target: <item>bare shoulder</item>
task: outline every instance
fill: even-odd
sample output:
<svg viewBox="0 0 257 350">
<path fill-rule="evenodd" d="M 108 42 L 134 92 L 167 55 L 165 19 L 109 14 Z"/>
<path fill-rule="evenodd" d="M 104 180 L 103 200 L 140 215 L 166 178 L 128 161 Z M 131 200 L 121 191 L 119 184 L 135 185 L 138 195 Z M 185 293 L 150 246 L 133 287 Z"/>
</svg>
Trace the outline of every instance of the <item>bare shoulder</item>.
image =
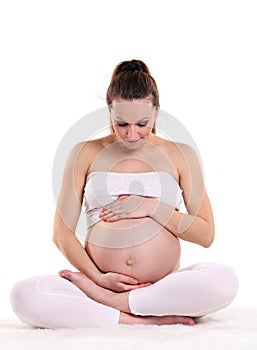
<svg viewBox="0 0 257 350">
<path fill-rule="evenodd" d="M 181 143 L 176 143 L 177 151 L 177 168 L 179 176 L 179 181 L 182 188 L 183 188 L 185 193 L 189 192 L 188 185 L 191 189 L 191 183 L 194 183 L 194 188 L 201 189 L 200 193 L 204 187 L 203 180 L 203 174 L 201 166 L 201 162 L 195 149 L 191 146 L 187 144 Z"/>
<path fill-rule="evenodd" d="M 110 134 L 108 136 L 96 139 L 84 141 L 77 143 L 72 149 L 70 153 L 70 158 L 74 161 L 75 161 L 77 166 L 82 167 L 86 173 L 97 156 L 106 146 L 112 142 L 112 138 Z"/>
<path fill-rule="evenodd" d="M 189 158 L 193 158 L 197 157 L 196 153 L 193 147 L 187 144 L 183 143 L 175 142 L 171 141 L 167 141 L 165 145 L 166 148 L 169 154 L 172 154 L 172 156 L 177 158 L 180 162 L 183 162 Z"/>
<path fill-rule="evenodd" d="M 184 143 L 180 143 L 176 142 L 175 145 L 175 146 L 180 157 L 182 157 L 186 159 L 190 158 L 194 158 L 197 157 L 195 150 L 192 146 L 189 145 Z"/>
<path fill-rule="evenodd" d="M 181 143 L 159 138 L 158 141 L 158 146 L 166 155 L 170 162 L 173 166 L 179 176 L 187 170 L 192 167 L 199 166 L 199 160 L 196 152 L 194 148 L 191 146 L 185 143 Z"/>
<path fill-rule="evenodd" d="M 193 157 L 197 156 L 194 150 L 190 145 L 183 143 L 175 142 L 170 140 L 159 138 L 158 139 L 158 147 L 159 147 L 165 152 L 167 156 L 172 158 L 175 162 L 175 160 L 180 163 L 180 162 L 184 162 L 188 157 Z"/>
</svg>

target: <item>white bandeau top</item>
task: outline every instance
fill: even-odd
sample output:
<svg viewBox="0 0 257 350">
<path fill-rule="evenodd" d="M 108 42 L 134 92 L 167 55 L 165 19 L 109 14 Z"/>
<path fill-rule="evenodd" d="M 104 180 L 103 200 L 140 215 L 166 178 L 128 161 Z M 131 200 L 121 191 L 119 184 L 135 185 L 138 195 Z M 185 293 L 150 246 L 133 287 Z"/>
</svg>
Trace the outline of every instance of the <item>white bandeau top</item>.
<svg viewBox="0 0 257 350">
<path fill-rule="evenodd" d="M 158 199 L 162 202 L 174 208 L 178 209 L 182 201 L 182 190 L 174 178 L 169 174 L 165 172 L 154 172 L 132 173 L 109 172 L 99 171 L 93 171 L 88 175 L 85 187 L 84 186 L 83 209 L 85 210 L 88 228 L 100 221 L 99 215 L 103 207 L 116 200 L 121 194 L 131 194 L 148 197 L 153 197 Z"/>
</svg>

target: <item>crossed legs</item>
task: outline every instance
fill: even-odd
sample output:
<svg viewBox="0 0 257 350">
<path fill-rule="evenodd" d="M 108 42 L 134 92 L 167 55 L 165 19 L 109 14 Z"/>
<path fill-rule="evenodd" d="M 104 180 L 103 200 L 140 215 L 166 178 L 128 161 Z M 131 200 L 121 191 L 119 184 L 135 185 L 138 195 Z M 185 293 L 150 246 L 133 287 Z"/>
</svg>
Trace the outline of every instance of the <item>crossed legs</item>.
<svg viewBox="0 0 257 350">
<path fill-rule="evenodd" d="M 87 295 L 89 297 L 100 303 L 114 308 L 120 310 L 119 323 L 124 324 L 155 324 L 159 325 L 166 324 L 176 324 L 178 323 L 193 326 L 195 322 L 194 322 L 193 318 L 181 316 L 168 315 L 162 316 L 153 316 L 150 314 L 147 316 L 137 316 L 131 313 L 129 305 L 129 296 L 130 292 L 116 293 L 98 286 L 83 274 L 79 272 L 72 272 L 67 270 L 61 271 L 61 276 L 68 279 Z"/>
<path fill-rule="evenodd" d="M 12 290 L 11 300 L 13 308 L 20 319 L 35 326 L 48 328 L 98 326 L 96 327 L 114 326 L 119 323 L 132 324 L 140 323 L 149 324 L 169 324 L 180 323 L 194 326 L 194 317 L 204 316 L 221 309 L 229 305 L 237 293 L 238 285 L 238 280 L 233 270 L 228 266 L 210 263 L 201 263 L 172 273 L 150 286 L 123 293 L 116 293 L 98 286 L 92 281 L 79 272 L 62 271 L 63 278 L 56 276 L 46 276 L 34 277 L 17 283 Z"/>
</svg>

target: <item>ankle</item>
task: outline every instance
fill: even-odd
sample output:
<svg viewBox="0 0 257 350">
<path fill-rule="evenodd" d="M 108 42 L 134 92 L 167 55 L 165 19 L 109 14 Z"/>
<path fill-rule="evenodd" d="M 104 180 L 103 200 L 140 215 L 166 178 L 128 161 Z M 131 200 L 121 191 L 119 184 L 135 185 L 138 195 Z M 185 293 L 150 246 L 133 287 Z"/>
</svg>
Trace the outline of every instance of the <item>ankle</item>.
<svg viewBox="0 0 257 350">
<path fill-rule="evenodd" d="M 129 315 L 131 311 L 130 310 L 128 302 L 128 292 L 117 293 L 115 292 L 111 292 L 111 293 L 107 299 L 104 300 L 106 300 L 108 304 L 107 305 L 117 309 L 124 313 L 129 313 Z"/>
</svg>

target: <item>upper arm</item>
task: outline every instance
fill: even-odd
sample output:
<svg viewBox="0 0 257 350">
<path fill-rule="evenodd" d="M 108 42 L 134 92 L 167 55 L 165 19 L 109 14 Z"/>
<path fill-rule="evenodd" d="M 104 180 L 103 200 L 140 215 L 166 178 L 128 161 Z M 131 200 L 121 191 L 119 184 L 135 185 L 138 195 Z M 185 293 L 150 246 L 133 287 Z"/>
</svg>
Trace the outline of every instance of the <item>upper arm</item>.
<svg viewBox="0 0 257 350">
<path fill-rule="evenodd" d="M 83 198 L 83 192 L 87 170 L 89 165 L 89 161 L 86 156 L 85 147 L 86 143 L 82 142 L 74 146 L 71 151 L 65 165 L 61 188 L 59 196 L 57 201 L 57 205 L 56 212 L 54 220 L 54 232 L 62 231 L 68 229 L 75 232 L 76 226 L 80 215 Z"/>
<path fill-rule="evenodd" d="M 214 226 L 213 215 L 211 205 L 205 188 L 203 176 L 199 160 L 193 148 L 187 145 L 183 144 L 178 144 L 180 156 L 179 169 L 179 180 L 180 186 L 183 191 L 183 196 L 186 208 L 187 208 L 188 214 L 198 216 L 200 217 L 210 224 L 210 225 L 214 230 Z"/>
</svg>

